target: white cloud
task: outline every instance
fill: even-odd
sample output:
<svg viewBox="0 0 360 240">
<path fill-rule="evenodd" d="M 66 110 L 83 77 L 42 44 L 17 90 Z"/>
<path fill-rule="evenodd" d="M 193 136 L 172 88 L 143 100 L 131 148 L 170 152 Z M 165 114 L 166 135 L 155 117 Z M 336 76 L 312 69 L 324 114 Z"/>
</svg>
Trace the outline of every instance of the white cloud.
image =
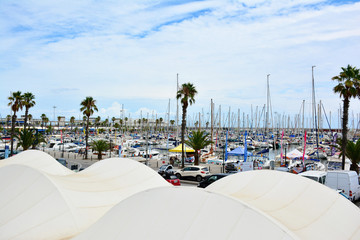
<svg viewBox="0 0 360 240">
<path fill-rule="evenodd" d="M 99 113 L 103 116 L 115 116 L 119 114 L 120 102 L 125 104 L 128 113 L 137 116 L 140 111 L 154 111 L 163 116 L 169 98 L 174 99 L 176 88 L 176 73 L 180 74 L 180 83 L 193 81 L 199 92 L 195 105 L 190 107 L 190 111 L 208 110 L 211 97 L 217 105 L 229 106 L 249 113 L 251 105 L 262 107 L 266 102 L 266 75 L 270 73 L 270 84 L 273 107 L 278 112 L 297 113 L 303 99 L 311 101 L 311 66 L 316 65 L 315 73 L 317 96 L 329 110 L 336 112 L 340 99 L 332 91 L 333 84 L 330 79 L 340 72 L 340 67 L 350 64 L 360 67 L 360 63 L 355 53 L 360 51 L 359 3 L 332 6 L 321 0 L 295 1 L 218 1 L 192 2 L 170 6 L 160 1 L 132 1 L 128 3 L 108 1 L 90 4 L 86 1 L 63 1 L 55 3 L 36 1 L 19 3 L 12 5 L 1 2 L 0 37 L 1 68 L 0 81 L 16 83 L 1 88 L 1 96 L 7 96 L 10 91 L 19 86 L 23 89 L 36 89 L 36 94 L 56 102 L 61 95 L 71 99 L 63 109 L 77 109 L 79 100 L 86 96 L 109 99 L 104 106 L 100 105 Z M 163 101 L 163 106 L 134 106 L 127 102 L 138 98 Z M 74 89 L 58 95 L 50 94 L 51 89 Z M 1 111 L 5 111 L 6 99 L 0 99 Z M 40 109 L 44 109 L 45 102 L 50 100 L 38 101 Z M 351 108 L 359 112 L 359 105 L 354 103 Z M 175 108 L 173 101 L 171 108 Z"/>
</svg>

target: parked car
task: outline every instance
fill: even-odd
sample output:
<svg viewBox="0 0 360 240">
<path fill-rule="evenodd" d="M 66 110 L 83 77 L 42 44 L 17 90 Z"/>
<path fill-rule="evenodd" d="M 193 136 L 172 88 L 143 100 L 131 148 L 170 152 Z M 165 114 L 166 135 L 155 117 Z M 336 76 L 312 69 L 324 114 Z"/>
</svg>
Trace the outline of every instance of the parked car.
<svg viewBox="0 0 360 240">
<path fill-rule="evenodd" d="M 191 167 L 186 167 L 180 170 L 176 170 L 175 175 L 180 179 L 196 179 L 196 181 L 200 182 L 204 178 L 209 175 L 210 175 L 210 173 L 207 167 L 195 166 L 189 166 Z"/>
<path fill-rule="evenodd" d="M 170 183 L 175 186 L 179 186 L 181 185 L 180 180 L 177 176 L 176 178 L 176 175 L 169 173 L 165 173 L 161 176 L 165 177 L 163 178 Z"/>
<path fill-rule="evenodd" d="M 238 170 L 234 162 L 227 162 L 225 165 L 225 170 L 227 173 L 230 172 L 238 171 Z"/>
<path fill-rule="evenodd" d="M 67 163 L 68 164 L 66 160 L 67 159 L 61 158 L 57 158 L 59 159 L 56 159 L 59 163 L 66 167 L 67 167 Z"/>
<path fill-rule="evenodd" d="M 322 184 L 326 184 L 325 183 L 327 172 L 321 171 L 317 171 L 313 170 L 311 171 L 306 171 L 299 174 L 299 175 L 313 180 Z"/>
<path fill-rule="evenodd" d="M 160 167 L 158 171 L 159 174 L 162 175 L 165 173 L 174 173 L 174 170 L 172 165 L 170 164 L 165 164 L 161 166 Z"/>
<path fill-rule="evenodd" d="M 327 172 L 325 183 L 325 185 L 335 190 L 340 190 L 349 197 L 349 200 L 354 201 L 360 199 L 360 191 L 359 178 L 358 174 L 354 171 L 344 171 L 338 170 L 340 171 L 331 171 Z"/>
<path fill-rule="evenodd" d="M 213 174 L 205 177 L 203 181 L 201 181 L 198 185 L 198 187 L 203 188 L 204 188 L 216 181 L 222 178 L 230 175 L 231 174 L 224 173 L 221 173 L 217 174 Z"/>
</svg>

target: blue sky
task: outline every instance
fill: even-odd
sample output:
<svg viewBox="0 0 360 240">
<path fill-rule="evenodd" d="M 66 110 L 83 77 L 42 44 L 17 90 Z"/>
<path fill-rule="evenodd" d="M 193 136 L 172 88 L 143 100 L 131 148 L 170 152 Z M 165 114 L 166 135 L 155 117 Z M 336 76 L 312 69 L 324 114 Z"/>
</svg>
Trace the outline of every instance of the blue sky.
<svg viewBox="0 0 360 240">
<path fill-rule="evenodd" d="M 330 78 L 336 75 L 348 64 L 360 67 L 360 1 L 327 1 L 315 0 L 293 1 L 288 0 L 268 1 L 205 0 L 201 1 L 158 1 L 146 0 L 124 1 L 77 1 L 63 0 L 54 2 L 37 0 L 17 1 L 4 0 L 0 2 L 0 105 L 1 117 L 10 114 L 7 97 L 14 91 L 31 92 L 35 94 L 37 104 L 31 111 L 35 118 L 44 113 L 53 118 L 53 106 L 56 106 L 56 115 L 80 117 L 79 104 L 86 96 L 94 97 L 100 110 L 95 116 L 107 117 L 118 116 L 123 104 L 127 115 L 138 117 L 142 113 L 165 118 L 170 98 L 172 119 L 175 112 L 176 74 L 179 73 L 179 83 L 193 82 L 199 92 L 195 104 L 189 108 L 190 115 L 200 112 L 208 113 L 210 106 L 210 98 L 214 100 L 216 109 L 221 105 L 222 109 L 230 109 L 237 114 L 237 109 L 248 114 L 257 107 L 261 109 L 266 102 L 266 75 L 270 74 L 270 92 L 273 112 L 297 115 L 304 99 L 306 103 L 306 114 L 310 113 L 311 99 L 311 66 L 316 64 L 315 73 L 316 99 L 321 100 L 328 114 L 332 112 L 334 123 L 341 102 L 340 98 L 331 91 L 335 84 Z M 360 111 L 359 100 L 351 100 L 351 112 L 356 116 Z"/>
</svg>

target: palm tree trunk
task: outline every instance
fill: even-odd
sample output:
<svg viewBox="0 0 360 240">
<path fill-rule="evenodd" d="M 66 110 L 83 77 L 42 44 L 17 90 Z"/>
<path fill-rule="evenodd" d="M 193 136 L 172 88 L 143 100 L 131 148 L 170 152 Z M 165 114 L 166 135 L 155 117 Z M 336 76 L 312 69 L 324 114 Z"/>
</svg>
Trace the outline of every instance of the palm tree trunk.
<svg viewBox="0 0 360 240">
<path fill-rule="evenodd" d="M 197 166 L 199 165 L 199 156 L 198 151 L 200 151 L 195 149 L 195 156 L 194 154 L 195 158 L 194 165 Z"/>
<path fill-rule="evenodd" d="M 11 136 L 11 140 L 10 138 L 11 143 L 10 156 L 14 155 L 13 154 L 13 141 L 15 130 L 15 124 L 16 118 L 15 111 L 12 117 L 12 121 Z"/>
<path fill-rule="evenodd" d="M 347 136 L 348 128 L 347 130 L 348 116 L 349 102 L 350 102 L 348 98 L 344 98 L 343 102 L 344 102 L 343 118 L 342 131 L 342 148 L 341 146 L 342 152 L 342 170 L 346 169 L 345 168 L 345 154 L 347 142 Z"/>
<path fill-rule="evenodd" d="M 181 131 L 181 135 L 182 151 L 182 168 L 184 168 L 185 152 L 184 147 L 185 149 L 185 137 L 186 121 L 187 105 L 184 104 L 183 107 L 182 124 Z"/>
<path fill-rule="evenodd" d="M 85 135 L 86 133 L 85 139 L 86 137 L 86 144 L 85 155 L 85 159 L 89 158 L 88 157 L 88 150 L 87 152 L 88 148 L 88 133 L 89 121 L 89 117 L 87 117 L 86 131 Z"/>
<path fill-rule="evenodd" d="M 27 125 L 28 111 L 29 110 L 28 107 L 26 107 L 25 112 L 24 126 L 24 131 L 26 129 Z"/>
</svg>

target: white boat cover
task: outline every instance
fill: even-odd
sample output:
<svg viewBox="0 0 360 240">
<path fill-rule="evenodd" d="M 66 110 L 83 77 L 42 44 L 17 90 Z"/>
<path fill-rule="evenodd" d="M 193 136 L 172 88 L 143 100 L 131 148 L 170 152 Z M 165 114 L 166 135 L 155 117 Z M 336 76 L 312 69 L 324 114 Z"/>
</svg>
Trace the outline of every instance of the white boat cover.
<svg viewBox="0 0 360 240">
<path fill-rule="evenodd" d="M 137 194 L 121 202 L 110 210 L 107 214 L 87 230 L 83 233 L 74 238 L 74 240 L 93 240 L 104 239 L 119 240 L 126 239 L 139 240 L 150 239 L 163 240 L 172 239 L 176 240 L 185 239 L 226 239 L 230 240 L 234 239 L 274 239 L 278 240 L 289 239 L 297 239 L 293 234 L 276 221 L 244 203 L 215 193 L 207 192 L 202 189 L 185 187 L 179 188 L 173 187 L 152 189 Z"/>
<path fill-rule="evenodd" d="M 112 158 L 101 161 L 80 172 L 66 175 L 53 175 L 37 169 L 38 164 L 9 164 L 0 168 L 0 239 L 67 239 L 76 235 L 83 231 L 100 218 L 112 207 L 133 194 L 155 187 L 170 186 L 159 174 L 142 164 L 129 159 Z M 51 168 L 45 169 L 49 172 L 56 172 L 59 166 L 55 164 Z M 25 151 L 23 157 L 27 156 Z M 13 160 L 10 157 L 7 161 Z"/>
<path fill-rule="evenodd" d="M 238 173 L 221 179 L 208 186 L 206 191 L 220 193 L 226 196 L 232 197 L 248 204 L 261 211 L 266 215 L 275 219 L 301 239 L 360 239 L 360 211 L 358 207 L 332 189 L 314 181 L 294 174 L 268 170 L 261 170 Z"/>
</svg>

